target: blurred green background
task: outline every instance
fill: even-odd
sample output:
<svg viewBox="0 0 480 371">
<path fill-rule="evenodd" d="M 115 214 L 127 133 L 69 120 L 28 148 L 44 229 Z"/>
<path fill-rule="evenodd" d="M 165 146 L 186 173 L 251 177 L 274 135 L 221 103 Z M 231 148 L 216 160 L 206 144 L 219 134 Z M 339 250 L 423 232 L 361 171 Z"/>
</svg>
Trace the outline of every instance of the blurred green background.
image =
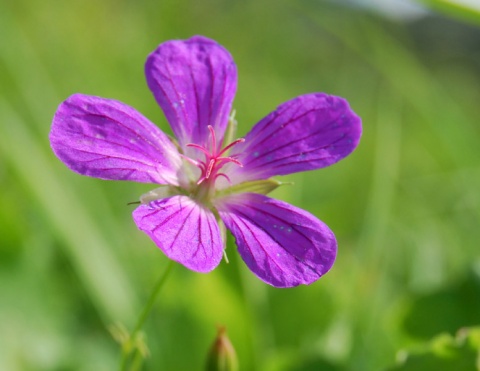
<svg viewBox="0 0 480 371">
<path fill-rule="evenodd" d="M 414 7 L 405 11 L 395 4 L 388 13 L 372 1 L 268 0 L 103 0 L 2 0 L 0 7 L 0 370 L 116 370 L 120 351 L 107 328 L 118 322 L 131 329 L 155 282 L 166 267 L 167 259 L 132 221 L 129 203 L 151 189 L 151 185 L 102 181 L 73 174 L 54 156 L 47 141 L 51 120 L 59 103 L 75 92 L 117 99 L 133 106 L 169 133 L 169 127 L 146 85 L 142 67 L 147 56 L 161 41 L 201 34 L 217 40 L 231 52 L 239 69 L 239 87 L 235 102 L 240 136 L 279 104 L 295 96 L 315 91 L 344 96 L 363 120 L 364 133 L 359 148 L 345 160 L 327 169 L 283 177 L 296 185 L 279 188 L 271 195 L 304 208 L 326 222 L 338 236 L 339 254 L 333 270 L 312 286 L 275 290 L 252 276 L 229 241 L 229 261 L 208 275 L 196 274 L 176 265 L 145 327 L 150 352 L 144 370 L 201 370 L 218 325 L 224 325 L 237 352 L 242 370 L 382 370 L 395 364 L 397 350 L 415 348 L 441 332 L 455 333 L 461 326 L 480 325 L 480 12 L 428 1 L 436 10 Z"/>
</svg>

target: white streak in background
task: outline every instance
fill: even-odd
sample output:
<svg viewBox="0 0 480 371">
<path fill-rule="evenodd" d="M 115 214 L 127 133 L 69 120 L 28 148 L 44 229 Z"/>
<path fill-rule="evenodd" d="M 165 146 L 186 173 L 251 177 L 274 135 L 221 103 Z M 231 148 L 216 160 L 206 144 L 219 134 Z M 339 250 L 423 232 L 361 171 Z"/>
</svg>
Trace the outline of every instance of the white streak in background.
<svg viewBox="0 0 480 371">
<path fill-rule="evenodd" d="M 341 0 L 341 2 L 368 9 L 381 14 L 385 15 L 390 18 L 398 20 L 411 21 L 425 16 L 430 13 L 426 7 L 413 0 Z M 470 0 L 470 1 L 475 2 L 480 0 Z M 340 1 L 333 1 L 334 3 L 338 3 Z M 464 1 L 469 1 L 469 0 L 461 0 Z"/>
<path fill-rule="evenodd" d="M 480 11 L 480 0 L 445 0 L 445 2 L 453 3 L 454 4 L 463 5 L 468 7 L 476 11 Z"/>
</svg>

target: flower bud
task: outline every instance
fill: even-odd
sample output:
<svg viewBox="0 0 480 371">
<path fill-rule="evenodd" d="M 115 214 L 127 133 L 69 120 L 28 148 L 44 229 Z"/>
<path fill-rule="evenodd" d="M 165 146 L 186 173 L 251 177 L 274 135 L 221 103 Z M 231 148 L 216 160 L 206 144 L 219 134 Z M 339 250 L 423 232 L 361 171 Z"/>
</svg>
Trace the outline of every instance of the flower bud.
<svg viewBox="0 0 480 371">
<path fill-rule="evenodd" d="M 227 336 L 225 327 L 219 327 L 218 329 L 217 336 L 209 352 L 207 360 L 206 371 L 238 371 L 238 362 L 236 354 L 232 344 Z"/>
</svg>

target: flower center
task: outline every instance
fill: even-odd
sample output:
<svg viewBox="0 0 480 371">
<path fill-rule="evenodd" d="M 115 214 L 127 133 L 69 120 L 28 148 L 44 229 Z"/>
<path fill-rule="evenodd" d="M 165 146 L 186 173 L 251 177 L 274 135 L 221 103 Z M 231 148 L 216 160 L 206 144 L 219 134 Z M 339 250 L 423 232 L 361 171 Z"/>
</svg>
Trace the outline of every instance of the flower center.
<svg viewBox="0 0 480 371">
<path fill-rule="evenodd" d="M 218 150 L 215 132 L 212 126 L 208 124 L 208 128 L 210 132 L 210 149 L 194 143 L 187 144 L 188 147 L 194 148 L 202 152 L 205 156 L 204 160 L 196 160 L 183 155 L 182 156 L 183 158 L 200 169 L 201 174 L 197 182 L 197 186 L 203 183 L 213 185 L 218 177 L 223 177 L 230 182 L 229 176 L 219 170 L 224 166 L 224 165 L 231 162 L 241 167 L 243 167 L 242 163 L 235 158 L 237 156 L 225 156 L 226 152 L 236 144 L 244 142 L 245 138 L 240 138 L 232 142 L 222 149 Z"/>
</svg>

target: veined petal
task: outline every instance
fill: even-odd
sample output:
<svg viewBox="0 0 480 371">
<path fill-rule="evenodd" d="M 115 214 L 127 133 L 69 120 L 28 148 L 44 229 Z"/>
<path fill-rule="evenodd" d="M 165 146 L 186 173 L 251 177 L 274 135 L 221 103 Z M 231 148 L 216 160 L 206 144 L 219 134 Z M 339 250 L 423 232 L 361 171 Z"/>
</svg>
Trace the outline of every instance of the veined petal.
<svg viewBox="0 0 480 371">
<path fill-rule="evenodd" d="M 127 180 L 140 182 L 178 185 L 177 172 L 181 165 L 181 159 L 177 150 L 167 136 L 157 127 L 134 109 L 118 101 L 80 94 L 76 94 L 71 96 L 59 106 L 54 117 L 50 134 L 50 143 L 55 154 L 72 170 L 80 174 L 108 180 Z"/>
<path fill-rule="evenodd" d="M 229 166 L 228 175 L 233 184 L 250 180 L 263 179 L 278 175 L 283 175 L 296 172 L 317 169 L 331 165 L 342 159 L 352 152 L 358 144 L 361 134 L 361 120 L 350 108 L 345 99 L 320 93 L 313 93 L 295 98 L 281 105 L 273 112 L 257 123 L 245 137 L 245 142 L 235 145 L 230 156 L 237 156 L 243 167 Z"/>
<path fill-rule="evenodd" d="M 227 50 L 213 40 L 198 35 L 187 40 L 176 40 L 163 43 L 153 52 L 149 56 L 146 62 L 145 71 L 148 85 L 162 109 L 181 145 L 184 150 L 187 143 L 194 143 L 202 146 L 206 145 L 209 135 L 208 124 L 214 128 L 218 141 L 217 146 L 220 146 L 228 121 L 237 84 L 237 71 L 232 57 Z"/>
<path fill-rule="evenodd" d="M 245 193 L 228 196 L 218 200 L 216 206 L 222 220 L 235 237 L 239 252 L 248 267 L 261 279 L 267 283 L 276 287 L 292 287 L 302 284 L 310 284 L 317 280 L 329 270 L 333 264 L 336 256 L 337 244 L 333 232 L 322 222 L 309 213 L 284 202 L 269 198 L 263 195 L 251 193 Z"/>
<path fill-rule="evenodd" d="M 133 218 L 139 229 L 145 232 L 165 254 L 169 258 L 182 264 L 186 267 L 194 271 L 206 273 L 214 269 L 221 261 L 223 254 L 223 244 L 218 224 L 213 213 L 187 196 L 174 196 L 169 198 L 153 201 L 148 204 L 139 206 L 133 213 Z"/>
</svg>

